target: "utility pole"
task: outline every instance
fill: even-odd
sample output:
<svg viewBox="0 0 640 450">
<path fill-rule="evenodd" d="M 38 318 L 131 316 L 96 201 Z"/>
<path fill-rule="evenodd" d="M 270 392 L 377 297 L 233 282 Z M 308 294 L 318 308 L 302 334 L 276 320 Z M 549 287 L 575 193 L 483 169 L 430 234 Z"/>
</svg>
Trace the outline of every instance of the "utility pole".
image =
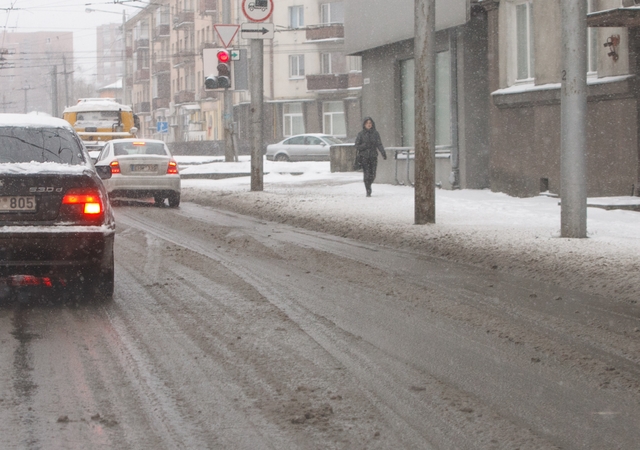
<svg viewBox="0 0 640 450">
<path fill-rule="evenodd" d="M 225 88 L 223 96 L 224 107 L 223 116 L 223 125 L 225 132 L 225 162 L 234 162 L 238 160 L 234 146 L 233 133 L 234 133 L 233 126 L 233 92 Z M 223 7 L 223 24 L 231 24 L 231 0 L 225 0 Z"/>
<path fill-rule="evenodd" d="M 414 44 L 415 66 L 415 208 L 415 224 L 422 224 L 435 223 L 435 78 L 436 74 L 435 69 L 436 58 L 435 45 L 435 0 L 415 0 L 415 33 Z"/>
<path fill-rule="evenodd" d="M 51 78 L 52 90 L 51 94 L 52 98 L 52 117 L 58 117 L 59 108 L 58 103 L 58 91 L 57 70 L 57 66 L 53 65 L 51 72 Z"/>
<path fill-rule="evenodd" d="M 123 57 L 122 56 L 123 64 L 122 91 L 122 100 L 123 104 L 127 105 L 127 89 L 126 85 L 127 73 L 127 63 L 126 30 L 126 13 L 123 8 L 122 17 L 122 23 Z"/>
<path fill-rule="evenodd" d="M 561 107 L 561 236 L 569 238 L 586 238 L 587 206 L 586 183 L 586 136 L 587 90 L 586 76 L 587 72 L 587 6 L 585 0 L 562 0 L 562 57 L 564 68 L 562 72 Z"/>
<path fill-rule="evenodd" d="M 264 191 L 263 178 L 263 153 L 262 155 L 263 137 L 264 87 L 264 66 L 263 39 L 250 39 L 250 45 L 251 52 L 250 69 L 252 76 L 250 83 L 250 88 L 251 102 L 249 115 L 252 147 L 251 150 L 251 191 Z"/>
<path fill-rule="evenodd" d="M 63 59 L 64 73 L 63 73 L 65 81 L 65 107 L 70 106 L 69 89 L 68 79 L 68 75 L 72 74 L 74 72 L 72 71 L 67 71 L 66 55 L 61 56 Z"/>
<path fill-rule="evenodd" d="M 18 89 L 24 91 L 24 113 L 27 114 L 28 112 L 28 98 L 27 94 L 28 90 L 32 90 L 31 89 L 29 85 L 26 85 L 25 87 Z"/>
<path fill-rule="evenodd" d="M 3 94 L 2 99 L 2 103 L 3 113 L 7 113 L 6 108 L 9 105 L 11 105 L 15 103 L 11 101 L 6 102 L 6 96 L 7 95 Z"/>
</svg>

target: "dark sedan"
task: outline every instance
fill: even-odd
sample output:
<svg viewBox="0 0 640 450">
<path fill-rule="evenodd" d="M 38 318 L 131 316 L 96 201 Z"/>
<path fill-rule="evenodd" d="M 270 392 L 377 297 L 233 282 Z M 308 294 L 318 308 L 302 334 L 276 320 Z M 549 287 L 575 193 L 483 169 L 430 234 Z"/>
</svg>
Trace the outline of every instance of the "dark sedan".
<svg viewBox="0 0 640 450">
<path fill-rule="evenodd" d="M 114 247 L 115 224 L 107 194 L 101 179 L 111 177 L 110 168 L 101 169 L 101 176 L 97 173 L 81 140 L 69 124 L 64 120 L 34 115 L 0 114 L 0 298 L 26 290 L 38 292 L 68 291 L 77 285 L 84 296 L 108 299 L 112 297 L 114 286 Z"/>
</svg>

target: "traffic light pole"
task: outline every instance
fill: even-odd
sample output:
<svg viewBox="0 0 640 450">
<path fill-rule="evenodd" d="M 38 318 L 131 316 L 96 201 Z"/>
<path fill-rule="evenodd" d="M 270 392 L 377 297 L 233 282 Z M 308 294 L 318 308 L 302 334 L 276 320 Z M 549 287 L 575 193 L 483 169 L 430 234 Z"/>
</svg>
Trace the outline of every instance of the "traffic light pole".
<svg viewBox="0 0 640 450">
<path fill-rule="evenodd" d="M 587 70 L 587 25 L 586 20 L 587 12 L 585 0 L 562 0 L 562 44 L 564 69 L 562 73 L 561 104 L 561 236 L 569 238 L 586 238 L 587 206 L 586 181 L 586 134 L 587 88 L 586 76 Z"/>
<path fill-rule="evenodd" d="M 415 35 L 414 44 L 415 66 L 415 199 L 414 209 L 415 213 L 415 224 L 422 224 L 435 223 L 435 64 L 436 60 L 435 43 L 435 0 L 415 0 Z"/>
<path fill-rule="evenodd" d="M 263 191 L 263 132 L 264 94 L 264 48 L 262 39 L 251 39 L 250 50 L 251 48 L 250 71 L 252 75 L 250 82 L 250 88 L 251 102 L 249 114 L 251 137 L 251 191 Z"/>
<path fill-rule="evenodd" d="M 233 162 L 237 161 L 236 151 L 234 147 L 233 132 L 233 92 L 226 88 L 223 95 L 224 108 L 223 115 L 223 124 L 225 135 L 225 162 Z M 223 7 L 223 23 L 227 24 L 231 24 L 231 0 L 225 0 Z"/>
</svg>

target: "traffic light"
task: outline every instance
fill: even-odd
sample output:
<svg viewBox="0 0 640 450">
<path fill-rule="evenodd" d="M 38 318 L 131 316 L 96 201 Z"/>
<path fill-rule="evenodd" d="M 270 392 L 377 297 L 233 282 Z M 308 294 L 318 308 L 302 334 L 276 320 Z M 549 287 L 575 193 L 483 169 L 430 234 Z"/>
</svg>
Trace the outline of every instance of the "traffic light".
<svg viewBox="0 0 640 450">
<path fill-rule="evenodd" d="M 230 52 L 225 49 L 205 49 L 205 53 L 203 54 L 205 70 L 205 73 L 210 73 L 205 78 L 205 90 L 217 90 L 232 89 L 232 82 L 233 78 L 231 68 L 231 61 Z M 210 58 L 212 53 L 214 55 L 214 59 Z M 215 71 L 211 68 L 215 64 Z"/>
</svg>

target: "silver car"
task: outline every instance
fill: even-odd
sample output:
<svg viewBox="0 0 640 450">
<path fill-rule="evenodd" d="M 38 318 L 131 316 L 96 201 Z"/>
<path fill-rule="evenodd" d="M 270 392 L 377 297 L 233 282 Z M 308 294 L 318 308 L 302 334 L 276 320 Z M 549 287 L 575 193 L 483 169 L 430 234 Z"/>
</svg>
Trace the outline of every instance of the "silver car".
<svg viewBox="0 0 640 450">
<path fill-rule="evenodd" d="M 278 143 L 267 146 L 266 155 L 267 160 L 272 161 L 330 161 L 330 146 L 335 145 L 342 144 L 342 141 L 332 136 L 323 134 L 305 134 L 289 137 Z"/>
<path fill-rule="evenodd" d="M 109 141 L 105 146 L 100 154 L 96 163 L 96 167 L 107 166 L 111 167 L 112 177 L 104 182 L 110 198 L 153 198 L 156 205 L 163 205 L 166 199 L 171 207 L 178 207 L 180 202 L 181 186 L 180 177 L 177 163 L 164 142 L 159 140 L 139 139 L 118 139 Z"/>
</svg>

